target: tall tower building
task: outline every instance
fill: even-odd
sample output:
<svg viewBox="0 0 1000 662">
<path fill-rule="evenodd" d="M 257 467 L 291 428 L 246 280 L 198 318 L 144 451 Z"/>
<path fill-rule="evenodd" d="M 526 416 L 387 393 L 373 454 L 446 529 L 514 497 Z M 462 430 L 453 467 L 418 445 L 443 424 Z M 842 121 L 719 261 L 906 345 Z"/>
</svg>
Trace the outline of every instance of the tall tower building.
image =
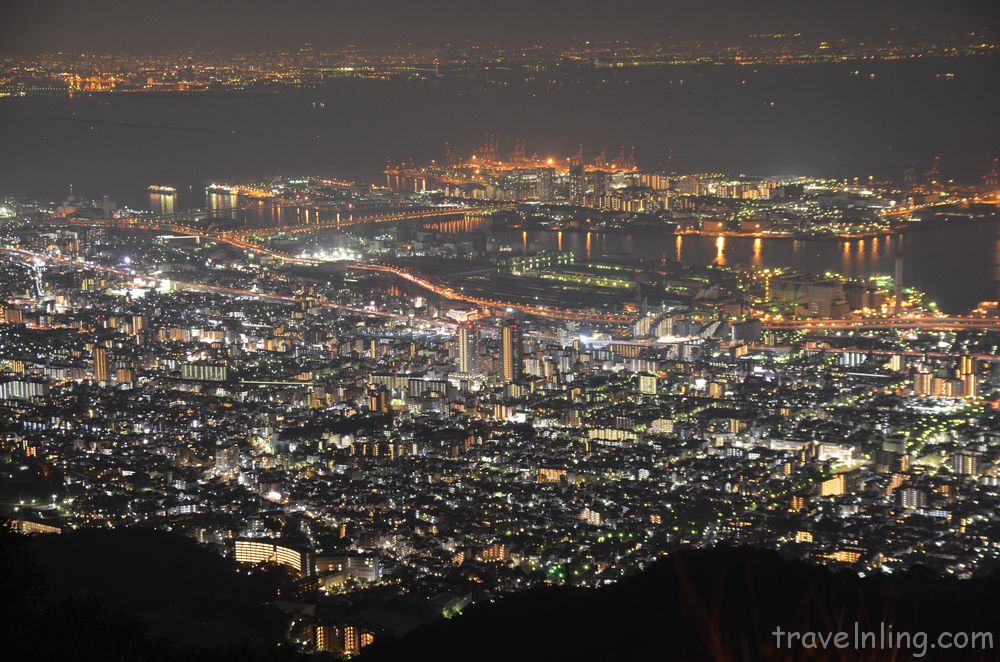
<svg viewBox="0 0 1000 662">
<path fill-rule="evenodd" d="M 609 173 L 602 170 L 597 170 L 592 173 L 593 185 L 593 193 L 596 199 L 607 194 L 609 186 Z"/>
<path fill-rule="evenodd" d="M 550 202 L 553 200 L 555 191 L 554 172 L 554 168 L 544 168 L 539 171 L 538 177 L 537 194 L 539 201 L 544 202 Z"/>
<path fill-rule="evenodd" d="M 369 407 L 371 411 L 381 414 L 388 414 L 391 410 L 388 391 L 385 387 L 381 386 L 374 389 L 369 392 Z"/>
<path fill-rule="evenodd" d="M 899 316 L 902 310 L 903 286 L 903 259 L 902 246 L 901 243 L 895 255 L 894 268 L 894 288 L 895 300 L 894 315 Z"/>
<path fill-rule="evenodd" d="M 962 355 L 960 358 L 958 372 L 958 378 L 962 383 L 963 396 L 967 398 L 976 398 L 978 395 L 977 370 L 977 361 L 975 357 L 971 355 Z"/>
<path fill-rule="evenodd" d="M 504 382 L 512 382 L 521 376 L 523 368 L 523 330 L 517 322 L 506 321 L 501 328 L 501 375 Z"/>
<path fill-rule="evenodd" d="M 929 371 L 922 367 L 917 370 L 914 376 L 914 384 L 913 389 L 914 395 L 918 397 L 932 395 L 933 376 Z"/>
<path fill-rule="evenodd" d="M 475 373 L 478 369 L 479 337 L 479 331 L 476 326 L 465 321 L 458 326 L 458 350 L 459 358 L 458 365 L 460 373 Z"/>
<path fill-rule="evenodd" d="M 107 348 L 98 346 L 94 350 L 94 373 L 96 381 L 100 383 L 106 383 L 110 381 L 110 362 L 109 353 Z"/>
<path fill-rule="evenodd" d="M 570 200 L 572 204 L 579 205 L 583 204 L 586 191 L 586 179 L 583 164 L 571 166 L 570 173 Z"/>
</svg>

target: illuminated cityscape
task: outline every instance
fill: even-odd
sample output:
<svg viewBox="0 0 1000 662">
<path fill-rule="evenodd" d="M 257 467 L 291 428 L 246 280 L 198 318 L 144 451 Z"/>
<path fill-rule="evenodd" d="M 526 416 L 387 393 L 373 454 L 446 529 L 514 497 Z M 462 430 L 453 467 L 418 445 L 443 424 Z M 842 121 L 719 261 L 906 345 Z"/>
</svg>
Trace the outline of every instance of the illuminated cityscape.
<svg viewBox="0 0 1000 662">
<path fill-rule="evenodd" d="M 21 618 L 56 608 L 58 596 L 90 595 L 52 567 L 83 562 L 130 601 L 99 598 L 183 647 L 162 653 L 197 660 L 196 647 L 239 646 L 281 657 L 397 659 L 412 644 L 419 660 L 430 640 L 441 659 L 468 659 L 446 632 L 475 631 L 518 596 L 606 596 L 687 556 L 733 549 L 776 551 L 788 573 L 837 571 L 841 581 L 907 581 L 917 567 L 959 593 L 1000 568 L 1000 131 L 996 34 L 988 25 L 949 32 L 889 30 L 874 36 L 823 34 L 805 26 L 724 36 L 629 40 L 570 33 L 550 42 L 458 38 L 439 43 L 314 43 L 250 50 L 234 40 L 210 49 L 60 48 L 5 48 L 0 59 L 0 124 L 12 150 L 0 194 L 0 484 L 7 527 L 50 574 L 43 606 L 9 608 Z M 949 129 L 925 126 L 911 144 L 824 161 L 822 167 L 780 174 L 742 155 L 708 170 L 647 128 L 648 143 L 615 143 L 626 134 L 583 129 L 547 141 L 546 132 L 577 120 L 540 111 L 529 121 L 468 120 L 441 134 L 398 116 L 413 98 L 494 99 L 501 115 L 517 111 L 495 88 L 620 104 L 631 84 L 683 89 L 661 113 L 700 95 L 721 106 L 758 75 L 836 77 L 871 103 L 886 102 L 882 78 L 916 76 L 943 99 L 954 84 L 983 111 L 963 134 L 961 108 L 951 108 Z M 356 169 L 293 163 L 315 129 L 297 127 L 294 112 L 324 119 L 327 106 L 354 118 L 336 129 L 334 164 L 358 160 Z M 132 578 L 129 562 L 187 559 L 178 576 L 201 585 L 198 617 L 141 583 L 172 580 L 155 561 Z M 377 109 L 414 136 L 383 158 L 344 137 L 382 120 L 365 118 Z M 802 659 L 801 651 L 728 649 L 728 639 L 716 651 L 664 643 L 666 659 Z M 267 105 L 279 143 L 239 124 L 211 124 L 273 98 L 295 108 L 287 117 Z M 782 132 L 769 113 L 787 102 L 769 91 L 740 108 L 741 134 Z M 64 174 L 35 167 L 62 142 L 91 166 Z M 730 120 L 720 114 L 698 126 L 707 151 Z M 595 638 L 616 659 L 644 659 L 635 647 Z M 161 104 L 202 109 L 207 118 L 153 115 Z M 798 153 L 793 141 L 765 138 L 773 153 Z M 160 659 L 136 642 L 122 659 Z M 484 660 L 510 654 L 481 644 Z"/>
<path fill-rule="evenodd" d="M 799 33 L 751 34 L 745 43 L 690 41 L 674 38 L 664 42 L 570 42 L 560 47 L 536 43 L 513 47 L 468 42 L 447 47 L 371 49 L 357 47 L 338 50 L 319 49 L 309 44 L 295 50 L 231 53 L 196 52 L 149 55 L 58 51 L 29 56 L 10 54 L 0 62 L 0 95 L 97 92 L 127 93 L 176 91 L 193 92 L 263 90 L 300 86 L 310 87 L 337 78 L 382 79 L 437 79 L 490 73 L 497 69 L 512 69 L 529 80 L 567 66 L 611 71 L 629 68 L 703 64 L 784 65 L 992 56 L 999 49 L 995 36 L 988 32 L 943 35 L 895 35 L 878 41 L 814 39 Z"/>
</svg>

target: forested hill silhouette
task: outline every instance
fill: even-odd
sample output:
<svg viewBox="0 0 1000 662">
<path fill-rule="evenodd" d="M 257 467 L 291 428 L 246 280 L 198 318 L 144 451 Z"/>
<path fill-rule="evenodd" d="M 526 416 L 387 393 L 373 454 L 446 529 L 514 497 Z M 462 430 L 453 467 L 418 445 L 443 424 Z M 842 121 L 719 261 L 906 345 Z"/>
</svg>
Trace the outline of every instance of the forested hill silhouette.
<svg viewBox="0 0 1000 662">
<path fill-rule="evenodd" d="M 941 632 L 990 632 L 1000 645 L 1000 575 L 995 573 L 961 581 L 916 568 L 904 573 L 866 577 L 783 558 L 775 552 L 742 548 L 677 551 L 635 575 L 599 589 L 558 586 L 539 588 L 466 608 L 462 614 L 425 625 L 396 640 L 384 633 L 359 658 L 364 662 L 386 660 L 721 660 L 911 660 L 912 650 L 776 648 L 773 630 L 830 632 L 859 630 L 877 632 L 883 624 L 897 632 L 927 632 L 931 641 Z M 183 536 L 148 530 L 87 530 L 29 540 L 0 527 L 0 621 L 5 631 L 5 649 L 14 659 L 177 660 L 270 660 L 321 659 L 300 654 L 285 641 L 284 619 L 264 605 L 275 597 L 270 585 L 233 572 L 231 563 Z M 996 650 L 928 651 L 923 659 L 997 660 Z"/>
<path fill-rule="evenodd" d="M 820 566 L 781 558 L 776 552 L 741 548 L 678 551 L 636 575 L 598 590 L 569 587 L 539 588 L 466 609 L 461 616 L 429 624 L 400 639 L 377 642 L 360 657 L 365 662 L 406 659 L 471 660 L 720 660 L 909 660 L 913 651 L 829 649 L 776 648 L 775 628 L 779 626 L 785 631 L 853 631 L 856 621 L 860 630 L 878 632 L 882 623 L 896 631 L 926 631 L 931 642 L 939 632 L 992 632 L 996 643 L 1000 630 L 1000 611 L 996 609 L 1000 585 L 997 574 L 963 581 L 937 576 L 920 567 L 904 573 L 861 578 L 851 571 L 835 572 Z M 924 659 L 997 660 L 996 648 L 983 651 L 928 650 Z"/>
<path fill-rule="evenodd" d="M 142 528 L 88 529 L 32 538 L 12 533 L 6 525 L 0 525 L 0 625 L 3 629 L 6 659 L 30 660 L 219 660 L 292 660 L 300 657 L 279 645 L 286 632 L 286 617 L 266 604 L 275 598 L 270 580 L 263 576 L 250 577 L 233 572 L 234 564 L 185 536 Z"/>
</svg>

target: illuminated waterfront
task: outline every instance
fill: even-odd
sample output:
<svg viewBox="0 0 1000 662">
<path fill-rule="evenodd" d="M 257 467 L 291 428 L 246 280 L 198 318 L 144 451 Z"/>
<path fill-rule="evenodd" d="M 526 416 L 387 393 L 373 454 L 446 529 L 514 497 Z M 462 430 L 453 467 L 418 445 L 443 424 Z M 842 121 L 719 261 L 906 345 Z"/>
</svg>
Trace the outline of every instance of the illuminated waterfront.
<svg viewBox="0 0 1000 662">
<path fill-rule="evenodd" d="M 665 259 L 695 265 L 719 265 L 764 268 L 787 268 L 809 273 L 837 273 L 847 276 L 892 275 L 895 255 L 901 247 L 904 257 L 904 284 L 923 290 L 945 311 L 966 312 L 981 301 L 996 298 L 1000 284 L 1000 224 L 990 221 L 971 223 L 937 224 L 896 236 L 849 241 L 823 240 L 797 240 L 782 238 L 719 237 L 645 233 L 639 234 L 572 231 L 521 230 L 491 231 L 497 242 L 509 246 L 515 251 L 564 250 L 573 252 L 577 259 L 632 256 L 646 261 Z M 467 221 L 438 221 L 424 226 L 445 233 L 481 231 L 487 224 Z"/>
<path fill-rule="evenodd" d="M 629 256 L 646 261 L 664 259 L 698 266 L 711 265 L 767 269 L 784 268 L 810 273 L 834 273 L 846 276 L 892 275 L 895 256 L 901 250 L 904 257 L 904 284 L 922 290 L 945 311 L 963 314 L 983 300 L 996 299 L 1000 285 L 1000 224 L 993 221 L 965 222 L 933 222 L 900 235 L 851 240 L 726 237 L 679 235 L 670 232 L 644 233 L 490 229 L 490 221 L 481 217 L 424 222 L 422 229 L 448 235 L 488 232 L 499 246 L 508 246 L 513 252 L 559 250 L 571 251 L 579 259 Z M 298 208 L 282 208 L 265 202 L 248 207 L 240 215 L 239 227 L 262 227 L 281 224 L 324 222 L 330 220 L 317 212 Z M 212 193 L 201 196 L 190 194 L 191 207 L 203 198 L 202 206 L 222 212 L 238 204 L 237 197 Z M 150 193 L 150 210 L 160 213 L 174 213 L 176 197 Z"/>
</svg>

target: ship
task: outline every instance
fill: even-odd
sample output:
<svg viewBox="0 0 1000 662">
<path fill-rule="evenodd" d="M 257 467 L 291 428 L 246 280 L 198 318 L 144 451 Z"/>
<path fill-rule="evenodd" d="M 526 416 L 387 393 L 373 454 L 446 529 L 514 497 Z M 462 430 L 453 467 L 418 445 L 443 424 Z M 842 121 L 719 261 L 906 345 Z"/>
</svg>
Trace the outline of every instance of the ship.
<svg viewBox="0 0 1000 662">
<path fill-rule="evenodd" d="M 211 184 L 205 188 L 208 193 L 228 195 L 234 195 L 252 198 L 270 198 L 274 196 L 273 191 L 267 189 L 251 186 L 234 186 L 226 184 Z"/>
<path fill-rule="evenodd" d="M 171 195 L 176 194 L 176 188 L 172 186 L 162 185 L 150 185 L 147 190 L 151 193 L 166 194 Z"/>
</svg>

